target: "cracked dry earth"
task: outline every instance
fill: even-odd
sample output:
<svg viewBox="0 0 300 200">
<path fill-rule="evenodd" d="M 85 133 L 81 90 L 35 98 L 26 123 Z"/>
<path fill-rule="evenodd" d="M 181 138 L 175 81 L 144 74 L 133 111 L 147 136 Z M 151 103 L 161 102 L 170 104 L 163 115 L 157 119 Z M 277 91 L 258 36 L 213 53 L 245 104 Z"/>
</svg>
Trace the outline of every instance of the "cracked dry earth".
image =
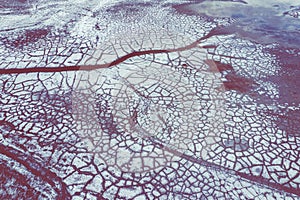
<svg viewBox="0 0 300 200">
<path fill-rule="evenodd" d="M 74 1 L 39 1 L 25 1 L 1 2 L 0 81 L 1 108 L 0 113 L 0 199 L 300 199 L 300 133 L 299 58 L 299 48 L 292 46 L 283 46 L 285 39 L 271 37 L 260 39 L 261 29 L 257 37 L 241 28 L 245 22 L 237 16 L 218 16 L 218 9 L 206 13 L 196 12 L 197 6 L 207 8 L 206 1 L 180 3 L 173 1 L 150 2 Z M 290 7 L 281 17 L 297 23 L 296 7 Z M 245 5 L 247 1 L 223 1 L 224 5 Z"/>
</svg>

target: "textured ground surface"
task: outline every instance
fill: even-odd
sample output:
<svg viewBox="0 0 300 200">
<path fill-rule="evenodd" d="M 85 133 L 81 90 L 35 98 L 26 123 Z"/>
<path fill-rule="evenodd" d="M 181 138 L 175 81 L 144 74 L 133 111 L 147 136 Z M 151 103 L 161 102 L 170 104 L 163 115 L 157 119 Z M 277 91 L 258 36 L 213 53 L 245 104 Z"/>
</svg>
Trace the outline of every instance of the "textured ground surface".
<svg viewBox="0 0 300 200">
<path fill-rule="evenodd" d="M 232 1 L 160 1 L 127 2 L 123 1 L 50 1 L 42 0 L 20 1 L 0 1 L 0 195 L 0 199 L 300 199 L 300 95 L 299 90 L 300 62 L 300 22 L 299 5 L 287 0 L 266 1 L 262 3 L 256 0 Z"/>
</svg>

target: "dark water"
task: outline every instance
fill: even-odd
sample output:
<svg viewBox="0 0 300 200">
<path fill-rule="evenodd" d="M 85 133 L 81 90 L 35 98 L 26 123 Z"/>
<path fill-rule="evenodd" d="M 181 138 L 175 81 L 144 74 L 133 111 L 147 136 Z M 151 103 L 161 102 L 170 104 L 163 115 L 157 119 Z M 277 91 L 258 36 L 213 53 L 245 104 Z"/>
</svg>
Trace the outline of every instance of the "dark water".
<svg viewBox="0 0 300 200">
<path fill-rule="evenodd" d="M 258 5 L 253 5 L 243 2 L 204 1 L 205 2 L 198 3 L 186 4 L 186 6 L 177 7 L 180 12 L 184 12 L 192 14 L 198 14 L 213 18 L 219 17 L 220 18 L 231 18 L 235 20 L 235 23 L 228 27 L 228 33 L 235 33 L 242 37 L 250 39 L 262 44 L 267 44 L 274 43 L 286 47 L 296 48 L 300 47 L 300 19 L 289 15 L 287 13 L 293 9 L 295 4 L 284 2 L 285 3 L 275 1 L 262 3 Z"/>
</svg>

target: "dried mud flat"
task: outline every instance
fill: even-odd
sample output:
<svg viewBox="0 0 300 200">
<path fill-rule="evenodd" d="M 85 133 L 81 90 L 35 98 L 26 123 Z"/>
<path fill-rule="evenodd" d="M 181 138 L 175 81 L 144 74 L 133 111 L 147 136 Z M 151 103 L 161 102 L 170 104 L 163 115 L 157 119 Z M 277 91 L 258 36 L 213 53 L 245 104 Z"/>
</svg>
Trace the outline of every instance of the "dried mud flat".
<svg viewBox="0 0 300 200">
<path fill-rule="evenodd" d="M 233 1 L 134 1 L 64 1 L 1 1 L 0 4 L 0 159 L 0 199 L 300 199 L 300 96 L 298 88 L 300 71 L 299 6 L 284 0 L 259 2 L 255 0 Z"/>
</svg>

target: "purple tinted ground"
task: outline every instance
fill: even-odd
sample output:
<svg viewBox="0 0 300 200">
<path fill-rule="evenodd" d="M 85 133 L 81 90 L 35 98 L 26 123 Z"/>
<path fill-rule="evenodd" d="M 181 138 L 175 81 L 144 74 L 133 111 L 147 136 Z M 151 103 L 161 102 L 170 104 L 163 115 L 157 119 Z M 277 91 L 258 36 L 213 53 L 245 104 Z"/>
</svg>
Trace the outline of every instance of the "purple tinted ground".
<svg viewBox="0 0 300 200">
<path fill-rule="evenodd" d="M 268 77 L 268 81 L 272 82 L 278 86 L 279 96 L 277 100 L 279 104 L 294 104 L 296 105 L 300 103 L 299 82 L 300 73 L 299 58 L 300 49 L 291 49 L 280 45 L 277 49 L 269 49 L 269 53 L 276 56 L 276 58 L 282 67 L 280 73 L 272 77 Z M 59 177 L 48 169 L 46 165 L 41 164 L 28 154 L 5 147 L 1 145 L 0 150 L 2 154 L 20 163 L 28 169 L 33 175 L 42 179 L 45 183 L 50 184 L 57 194 L 58 199 L 71 199 L 65 185 Z M 16 199 L 37 199 L 39 192 L 29 184 L 30 178 L 13 170 L 9 163 L 2 161 L 0 166 L 3 170 L 0 173 L 1 186 L 5 186 L 4 191 L 2 195 L 3 199 L 11 199 L 12 195 Z M 216 60 L 215 62 L 220 73 L 226 72 L 224 84 L 226 90 L 233 90 L 239 93 L 249 94 L 259 101 L 272 104 L 272 100 L 268 99 L 254 91 L 258 86 L 255 80 L 238 75 L 230 64 L 226 64 Z M 292 135 L 299 135 L 300 125 L 300 110 L 289 111 L 279 110 L 278 113 L 271 112 L 265 114 L 278 116 L 276 124 L 281 129 Z M 24 45 L 35 42 L 44 37 L 48 34 L 48 30 L 34 30 L 26 32 L 21 36 L 13 41 L 7 41 L 6 43 L 13 48 L 18 48 Z M 83 69 L 82 66 L 47 68 L 42 67 L 39 69 L 30 69 L 26 68 L 18 69 L 0 70 L 0 74 L 20 73 L 39 72 L 54 72 L 69 71 Z M 113 132 L 118 132 L 116 126 L 113 122 L 113 117 L 108 115 L 100 118 L 102 128 L 111 130 Z M 159 53 L 154 51 L 149 51 L 145 52 L 135 52 L 119 59 L 103 67 L 107 67 L 115 65 L 131 57 L 144 54 Z M 270 186 L 295 194 L 300 195 L 298 187 L 296 189 L 269 183 Z M 242 173 L 237 173 L 241 177 L 266 184 L 267 180 Z M 216 35 L 236 33 L 236 28 L 232 31 L 221 29 L 217 29 L 209 34 L 211 36 Z M 1 127 L 7 130 L 2 130 L 3 132 L 9 130 L 14 130 L 14 125 L 4 121 L 0 121 Z M 58 96 L 50 98 L 53 104 L 66 104 L 63 97 Z M 193 14 L 181 9 L 181 6 L 176 6 L 177 11 L 184 13 Z M 11 194 L 11 190 L 15 191 L 17 194 Z M 14 180 L 13 184 L 9 184 L 10 180 Z M 111 9 L 121 9 L 118 6 Z M 98 195 L 98 199 L 102 199 L 101 195 Z M 45 95 L 49 97 L 47 93 L 39 95 Z M 106 112 L 105 108 L 101 111 Z M 10 186 L 10 189 L 5 188 Z"/>
</svg>

